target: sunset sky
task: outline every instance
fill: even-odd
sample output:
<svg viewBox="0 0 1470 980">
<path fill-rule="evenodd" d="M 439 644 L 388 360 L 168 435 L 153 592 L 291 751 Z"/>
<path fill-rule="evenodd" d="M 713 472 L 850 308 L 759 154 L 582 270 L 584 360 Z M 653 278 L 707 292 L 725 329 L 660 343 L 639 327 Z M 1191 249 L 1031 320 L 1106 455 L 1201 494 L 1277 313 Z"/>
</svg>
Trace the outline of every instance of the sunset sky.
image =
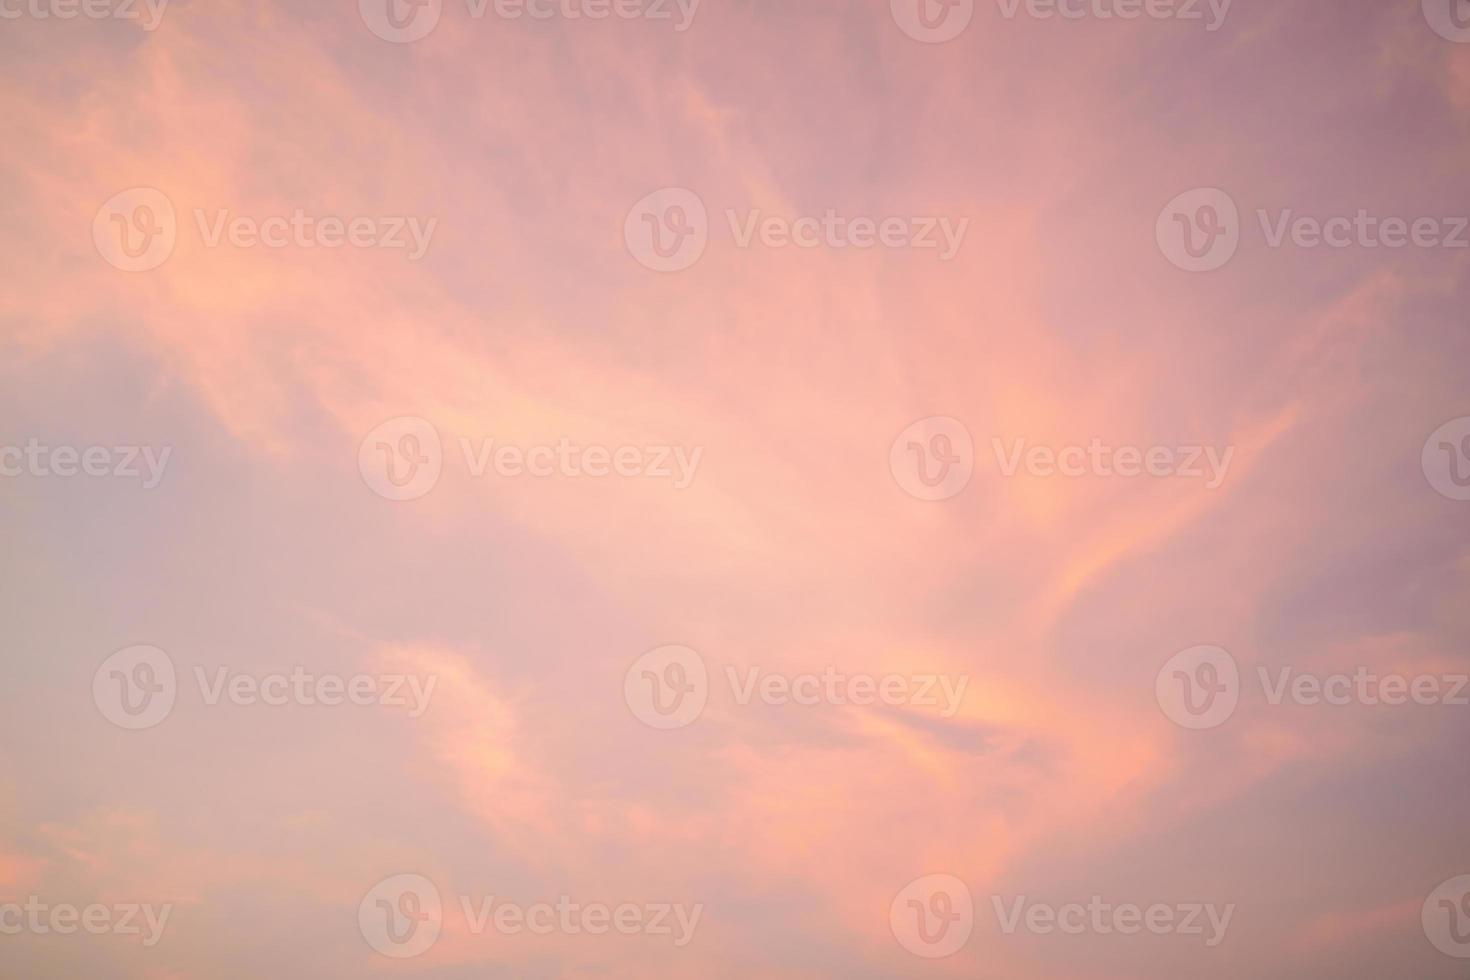
<svg viewBox="0 0 1470 980">
<path fill-rule="evenodd" d="M 1149 0 L 1064 1 L 942 0 L 185 0 L 83 1 L 0 0 L 0 255 L 0 978 L 240 978 L 986 978 L 990 980 L 1452 980 L 1470 971 L 1470 687 L 1470 407 L 1470 3 L 1465 0 Z M 1005 928 L 1015 907 L 1087 905 L 1231 909 L 1222 934 L 1098 928 Z M 526 908 L 564 896 L 579 905 L 667 907 L 670 931 L 506 930 L 471 916 L 491 899 Z M 5 907 L 168 907 L 162 934 L 58 932 Z M 322 703 L 320 677 L 372 685 L 366 703 Z M 1360 675 L 1337 705 L 1290 683 Z M 400 900 L 404 876 L 432 884 L 443 910 Z M 1396 705 L 1376 685 L 1390 675 L 1433 694 Z M 955 910 L 966 919 L 936 942 L 926 916 Z"/>
</svg>

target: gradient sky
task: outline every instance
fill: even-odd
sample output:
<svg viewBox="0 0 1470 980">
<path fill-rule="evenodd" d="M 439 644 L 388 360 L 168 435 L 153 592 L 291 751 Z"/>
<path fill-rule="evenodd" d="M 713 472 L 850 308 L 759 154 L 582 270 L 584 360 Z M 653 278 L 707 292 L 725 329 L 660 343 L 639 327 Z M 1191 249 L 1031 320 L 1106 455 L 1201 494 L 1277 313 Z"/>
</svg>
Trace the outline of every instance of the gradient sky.
<svg viewBox="0 0 1470 980">
<path fill-rule="evenodd" d="M 1420 464 L 1429 434 L 1470 412 L 1469 249 L 1271 248 L 1255 214 L 1470 216 L 1470 48 L 1433 31 L 1418 0 L 1236 0 L 1218 31 L 1197 21 L 1011 18 L 987 0 L 955 39 L 928 44 L 906 35 L 886 0 L 702 0 L 692 21 L 473 18 L 453 0 L 430 35 L 410 44 L 375 37 L 353 1 L 172 0 L 155 31 L 124 20 L 1 19 L 0 445 L 173 447 L 164 481 L 0 476 L 0 901 L 172 903 L 168 934 L 152 949 L 124 936 L 0 935 L 0 977 L 872 978 L 1450 980 L 1470 969 L 1426 939 L 1420 907 L 1440 883 L 1470 872 L 1470 706 L 1270 705 L 1249 683 L 1233 718 L 1205 732 L 1173 725 L 1155 698 L 1155 676 L 1179 650 L 1223 646 L 1251 679 L 1257 669 L 1449 675 L 1470 670 L 1470 504 L 1436 493 Z M 380 957 L 358 931 L 358 905 L 376 882 L 404 872 L 428 876 L 445 896 L 704 904 L 695 939 L 682 950 L 652 936 L 472 935 L 452 911 L 434 948 L 411 960 Z M 139 643 L 162 648 L 181 671 L 433 674 L 433 703 L 420 719 L 389 707 L 208 705 L 186 683 L 166 721 L 142 732 L 111 725 L 92 700 L 92 676 L 112 653 Z M 1211 950 L 1190 936 L 1002 934 L 991 896 L 1064 904 L 1099 894 L 1115 902 L 1235 904 L 1228 938 Z M 722 685 L 724 670 L 967 675 L 967 696 L 951 718 L 929 707 L 738 705 Z M 459 440 L 702 448 L 695 480 L 471 477 L 457 451 Z M 262 217 L 302 210 L 319 216 L 415 216 L 438 223 L 421 261 L 394 250 L 206 247 L 193 210 Z M 739 247 L 727 212 L 969 219 L 964 245 L 946 262 L 933 250 Z M 1225 480 L 1002 475 L 991 442 L 1232 447 Z M 624 701 L 624 676 L 641 654 L 674 643 L 699 651 L 715 680 L 702 718 L 678 731 L 646 727 Z M 400 503 L 374 494 L 359 467 L 359 445 L 382 421 L 427 418 L 444 440 L 444 472 L 430 494 Z M 1191 188 L 1222 188 L 1240 208 L 1239 251 L 1212 273 L 1176 269 L 1154 237 L 1161 208 Z M 975 896 L 975 934 L 953 957 L 916 958 L 892 934 L 889 905 L 906 883 L 952 874 Z M 959 419 L 974 438 L 973 478 L 950 500 L 916 500 L 890 470 L 890 447 L 908 425 L 934 415 Z M 93 242 L 93 222 L 109 198 L 138 186 L 162 191 L 178 211 L 175 252 L 151 272 L 115 269 Z M 646 269 L 625 243 L 625 221 L 640 198 L 666 187 L 694 190 L 710 214 L 706 252 L 678 273 Z"/>
</svg>

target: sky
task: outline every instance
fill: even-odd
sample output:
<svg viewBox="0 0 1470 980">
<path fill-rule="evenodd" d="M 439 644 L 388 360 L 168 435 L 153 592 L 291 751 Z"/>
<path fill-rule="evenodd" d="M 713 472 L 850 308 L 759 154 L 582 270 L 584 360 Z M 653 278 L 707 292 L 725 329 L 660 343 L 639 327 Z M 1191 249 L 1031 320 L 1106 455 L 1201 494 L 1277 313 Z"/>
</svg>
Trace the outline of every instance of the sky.
<svg viewBox="0 0 1470 980">
<path fill-rule="evenodd" d="M 843 978 L 1449 980 L 1470 971 L 1470 602 L 1470 191 L 1470 2 L 1457 0 L 328 0 L 0 0 L 0 256 L 0 976 L 23 978 Z"/>
</svg>

